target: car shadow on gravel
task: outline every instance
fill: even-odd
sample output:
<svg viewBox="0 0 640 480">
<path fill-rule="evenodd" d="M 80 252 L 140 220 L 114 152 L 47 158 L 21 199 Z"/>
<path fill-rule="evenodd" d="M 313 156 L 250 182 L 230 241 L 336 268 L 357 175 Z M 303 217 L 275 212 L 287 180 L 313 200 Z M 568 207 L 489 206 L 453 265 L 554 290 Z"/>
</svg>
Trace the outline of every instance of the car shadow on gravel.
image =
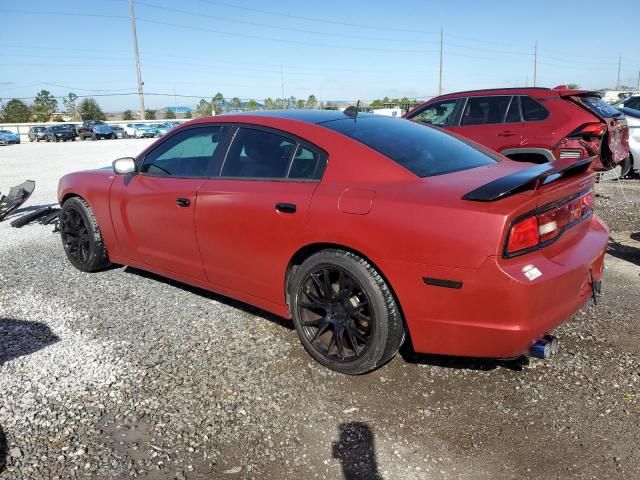
<svg viewBox="0 0 640 480">
<path fill-rule="evenodd" d="M 499 359 L 468 357 L 459 357 L 417 353 L 413 348 L 410 341 L 406 341 L 399 353 L 406 362 L 421 365 L 427 365 L 453 369 L 460 369 L 484 371 L 490 371 L 499 368 L 503 368 L 514 371 L 522 371 L 529 363 L 529 359 L 525 356 L 518 357 L 513 359 Z"/>
<path fill-rule="evenodd" d="M 607 249 L 607 253 L 615 257 L 640 266 L 640 248 L 634 246 L 626 245 L 616 241 L 610 237 Z M 640 242 L 640 232 L 635 232 L 630 235 L 630 239 Z"/>
<path fill-rule="evenodd" d="M 373 433 L 371 429 L 366 423 L 358 422 L 343 423 L 339 425 L 339 441 L 332 444 L 332 457 L 340 461 L 342 467 L 343 477 L 346 480 L 382 480 L 383 478 L 378 469 L 375 450 L 375 441 Z"/>
<path fill-rule="evenodd" d="M 7 446 L 6 437 L 3 430 L 0 424 L 0 474 L 5 470 L 6 464 Z"/>
<path fill-rule="evenodd" d="M 246 313 L 265 319 L 289 330 L 294 330 L 293 322 L 287 320 L 271 313 L 250 305 L 216 293 L 186 284 L 149 272 L 128 266 L 123 270 L 127 273 L 136 275 L 163 283 L 203 297 L 226 305 L 240 310 Z"/>
<path fill-rule="evenodd" d="M 36 322 L 0 317 L 0 366 L 7 362 L 20 357 L 31 354 L 60 340 L 50 329 L 47 325 Z"/>
</svg>

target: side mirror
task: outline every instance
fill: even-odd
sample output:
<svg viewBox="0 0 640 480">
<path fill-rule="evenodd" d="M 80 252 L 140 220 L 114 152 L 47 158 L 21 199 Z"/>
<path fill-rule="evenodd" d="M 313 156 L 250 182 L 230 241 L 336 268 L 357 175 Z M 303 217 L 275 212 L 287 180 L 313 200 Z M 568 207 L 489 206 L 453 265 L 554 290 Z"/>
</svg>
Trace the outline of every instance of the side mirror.
<svg viewBox="0 0 640 480">
<path fill-rule="evenodd" d="M 136 171 L 136 167 L 135 163 L 134 158 L 130 157 L 126 157 L 117 159 L 112 163 L 114 172 L 121 175 L 135 173 Z"/>
</svg>

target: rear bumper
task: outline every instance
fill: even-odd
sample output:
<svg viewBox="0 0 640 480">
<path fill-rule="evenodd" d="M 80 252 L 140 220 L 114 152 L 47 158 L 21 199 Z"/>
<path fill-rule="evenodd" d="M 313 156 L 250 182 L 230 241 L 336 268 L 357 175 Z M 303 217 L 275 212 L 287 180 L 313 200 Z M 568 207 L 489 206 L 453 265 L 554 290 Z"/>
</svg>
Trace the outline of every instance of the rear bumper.
<svg viewBox="0 0 640 480">
<path fill-rule="evenodd" d="M 419 352 L 452 355 L 501 358 L 517 356 L 526 353 L 535 341 L 572 317 L 591 296 L 591 272 L 595 281 L 601 280 L 608 230 L 597 217 L 593 215 L 579 240 L 570 247 L 551 255 L 543 250 L 507 260 L 495 257 L 489 257 L 479 269 L 473 270 L 393 262 L 386 262 L 383 268 L 399 299 L 410 333 L 414 349 Z M 462 282 L 462 287 L 457 289 L 423 284 L 424 276 Z M 522 270 L 532 264 L 543 274 L 530 281 Z"/>
</svg>

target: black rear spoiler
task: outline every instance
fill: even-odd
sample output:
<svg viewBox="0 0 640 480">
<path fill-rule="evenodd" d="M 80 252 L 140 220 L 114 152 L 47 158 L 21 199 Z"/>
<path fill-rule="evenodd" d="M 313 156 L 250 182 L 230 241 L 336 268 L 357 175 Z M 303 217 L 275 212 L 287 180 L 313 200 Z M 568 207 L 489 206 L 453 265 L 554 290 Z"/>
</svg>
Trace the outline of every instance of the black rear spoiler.
<svg viewBox="0 0 640 480">
<path fill-rule="evenodd" d="M 465 194 L 462 199 L 466 200 L 486 202 L 495 201 L 515 194 L 527 190 L 536 190 L 544 185 L 560 179 L 579 174 L 588 170 L 590 164 L 596 157 L 590 157 L 576 161 L 573 159 L 564 159 L 524 169 L 495 180 L 471 191 Z"/>
</svg>

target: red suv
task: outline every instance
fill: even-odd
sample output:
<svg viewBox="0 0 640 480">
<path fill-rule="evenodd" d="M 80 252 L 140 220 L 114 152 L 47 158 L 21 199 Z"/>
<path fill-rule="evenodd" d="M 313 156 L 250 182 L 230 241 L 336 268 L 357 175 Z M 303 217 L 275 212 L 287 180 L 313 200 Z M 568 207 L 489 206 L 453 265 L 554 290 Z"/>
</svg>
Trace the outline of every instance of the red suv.
<svg viewBox="0 0 640 480">
<path fill-rule="evenodd" d="M 623 171 L 629 155 L 628 129 L 624 114 L 602 100 L 598 93 L 581 90 L 569 90 L 564 85 L 553 89 L 541 88 L 513 88 L 480 90 L 454 93 L 436 97 L 418 106 L 403 116 L 406 118 L 444 128 L 481 144 L 514 160 L 540 163 L 568 158 L 597 157 L 592 164 L 593 170 L 604 170 L 622 164 Z"/>
</svg>

